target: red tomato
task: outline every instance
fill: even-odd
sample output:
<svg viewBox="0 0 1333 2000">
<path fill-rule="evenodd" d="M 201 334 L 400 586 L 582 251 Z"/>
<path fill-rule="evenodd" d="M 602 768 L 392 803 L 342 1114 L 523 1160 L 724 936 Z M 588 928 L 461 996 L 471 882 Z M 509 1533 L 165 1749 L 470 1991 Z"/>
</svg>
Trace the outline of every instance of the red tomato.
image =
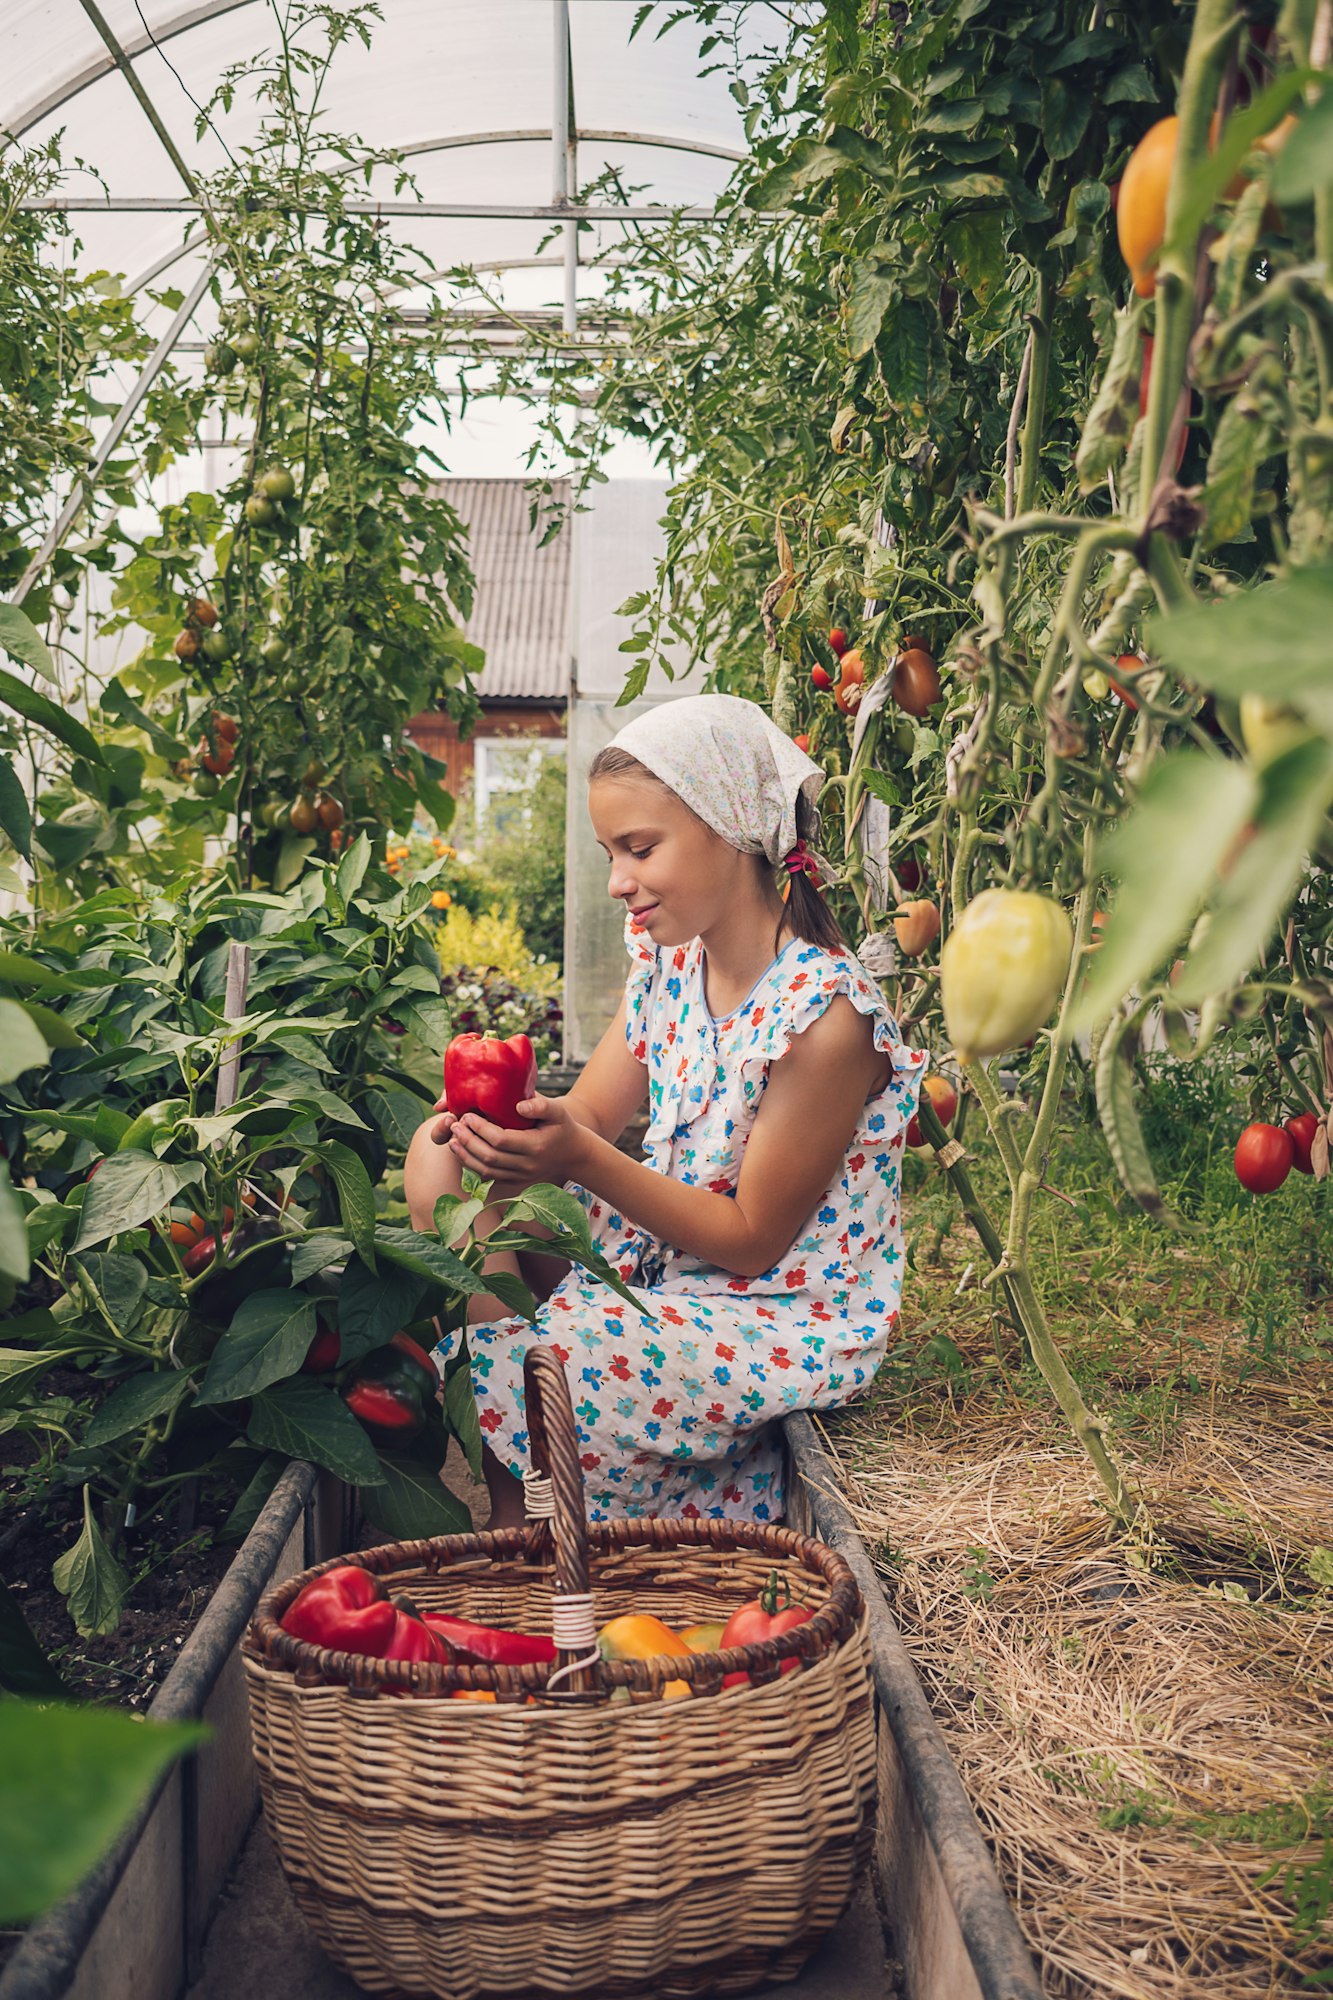
<svg viewBox="0 0 1333 2000">
<path fill-rule="evenodd" d="M 1303 1112 L 1286 1120 L 1283 1128 L 1291 1139 L 1294 1153 L 1293 1164 L 1297 1171 L 1308 1175 L 1314 1173 L 1311 1154 L 1312 1143 L 1321 1121 L 1313 1112 Z"/>
<path fill-rule="evenodd" d="M 1295 1145 L 1291 1134 L 1282 1128 L 1263 1122 L 1255 1122 L 1245 1128 L 1237 1142 L 1234 1158 L 1236 1175 L 1243 1186 L 1253 1193 L 1273 1192 L 1285 1181 L 1295 1161 Z"/>
<path fill-rule="evenodd" d="M 809 739 L 808 734 L 799 734 L 793 739 L 795 746 L 804 753 L 809 754 Z"/>
<path fill-rule="evenodd" d="M 1118 656 L 1116 662 L 1116 672 L 1126 680 L 1130 679 L 1143 670 L 1147 663 L 1140 655 L 1127 653 Z M 1138 702 L 1125 686 L 1122 680 L 1117 680 L 1114 675 L 1108 675 L 1111 689 L 1122 702 L 1126 706 L 1132 711 L 1138 711 Z"/>
<path fill-rule="evenodd" d="M 811 671 L 811 681 L 815 688 L 821 692 L 830 690 L 834 684 L 827 670 L 821 664 L 816 664 Z"/>
<path fill-rule="evenodd" d="M 831 651 L 840 658 L 848 648 L 849 642 L 847 634 L 841 627 L 833 627 L 828 636 L 828 641 Z"/>
</svg>

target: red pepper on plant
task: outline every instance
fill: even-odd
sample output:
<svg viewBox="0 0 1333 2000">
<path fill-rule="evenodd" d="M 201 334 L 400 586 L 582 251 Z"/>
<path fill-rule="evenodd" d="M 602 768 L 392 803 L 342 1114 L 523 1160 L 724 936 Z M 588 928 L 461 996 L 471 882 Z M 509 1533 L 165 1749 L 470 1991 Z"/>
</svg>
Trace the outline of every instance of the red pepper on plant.
<svg viewBox="0 0 1333 2000">
<path fill-rule="evenodd" d="M 720 1635 L 719 1651 L 735 1646 L 757 1644 L 776 1637 L 810 1620 L 814 1614 L 812 1608 L 791 1598 L 789 1581 L 774 1568 L 759 1596 L 734 1611 Z M 746 1681 L 749 1677 L 745 1672 L 738 1672 L 724 1677 L 724 1687 Z M 781 1672 L 785 1674 L 795 1670 L 800 1662 L 794 1658 L 782 1663 Z"/>
<path fill-rule="evenodd" d="M 451 1040 L 444 1057 L 444 1094 L 449 1110 L 459 1116 L 471 1111 L 508 1130 L 528 1130 L 532 1122 L 518 1115 L 517 1104 L 534 1093 L 537 1083 L 537 1065 L 530 1037 L 522 1033 L 506 1039 L 466 1033 Z"/>
<path fill-rule="evenodd" d="M 439 1384 L 439 1376 L 425 1351 L 405 1333 L 396 1334 L 390 1343 L 365 1357 L 341 1392 L 348 1408 L 367 1428 L 393 1438 L 413 1436 L 425 1427 Z"/>
</svg>

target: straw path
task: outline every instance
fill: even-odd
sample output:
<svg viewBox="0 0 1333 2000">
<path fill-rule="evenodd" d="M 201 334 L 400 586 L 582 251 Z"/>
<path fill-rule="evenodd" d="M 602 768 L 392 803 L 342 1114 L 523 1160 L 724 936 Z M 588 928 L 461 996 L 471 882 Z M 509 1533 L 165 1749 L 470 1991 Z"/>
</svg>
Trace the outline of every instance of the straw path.
<svg viewBox="0 0 1333 2000">
<path fill-rule="evenodd" d="M 1251 2000 L 1310 1991 L 1303 1978 L 1333 1971 L 1333 1918 L 1302 1942 L 1282 1878 L 1290 1871 L 1333 1869 L 1333 1591 L 1316 1589 L 1307 1565 L 1316 1549 L 1333 1549 L 1333 1425 L 1249 1384 L 1244 1408 L 1196 1411 L 1137 1473 L 1167 1542 L 1161 1566 L 1143 1567 L 1112 1535 L 1087 1462 L 1059 1439 L 1046 1412 L 960 1406 L 931 1435 L 902 1435 L 872 1410 L 846 1412 L 829 1430 L 853 1511 L 880 1563 L 896 1615 L 1053 1996 L 1066 2000 Z"/>
</svg>

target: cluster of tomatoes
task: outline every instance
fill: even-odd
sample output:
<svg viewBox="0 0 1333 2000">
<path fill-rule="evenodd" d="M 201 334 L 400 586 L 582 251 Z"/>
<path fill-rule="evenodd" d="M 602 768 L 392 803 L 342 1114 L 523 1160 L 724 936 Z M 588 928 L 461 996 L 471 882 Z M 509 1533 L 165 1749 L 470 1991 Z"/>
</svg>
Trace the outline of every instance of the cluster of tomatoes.
<svg viewBox="0 0 1333 2000">
<path fill-rule="evenodd" d="M 1306 1111 L 1289 1118 L 1280 1126 L 1265 1122 L 1253 1122 L 1241 1132 L 1235 1148 L 1234 1165 L 1237 1178 L 1246 1189 L 1255 1193 L 1269 1193 L 1281 1186 L 1292 1169 L 1309 1176 L 1315 1172 L 1311 1151 L 1322 1121 L 1315 1113 Z"/>
<path fill-rule="evenodd" d="M 199 597 L 191 600 L 187 606 L 181 630 L 177 635 L 173 648 L 176 658 L 186 663 L 201 657 L 212 665 L 220 665 L 231 657 L 231 644 L 225 632 L 219 625 L 219 614 L 215 605 L 208 598 Z"/>
<path fill-rule="evenodd" d="M 892 674 L 891 698 L 908 714 L 921 719 L 941 697 L 941 684 L 937 666 L 924 639 L 915 635 L 907 635 L 888 670 Z M 860 704 L 865 684 L 865 663 L 860 649 L 851 646 L 845 629 L 836 626 L 828 634 L 828 644 L 836 662 L 837 679 L 820 663 L 811 670 L 812 685 L 821 693 L 832 692 L 836 706 L 845 717 L 854 715 Z"/>
<path fill-rule="evenodd" d="M 273 465 L 263 470 L 257 477 L 244 505 L 245 518 L 252 528 L 269 529 L 279 524 L 283 509 L 295 499 L 295 482 L 290 469 L 280 465 Z"/>
<path fill-rule="evenodd" d="M 400 873 L 404 862 L 410 859 L 411 850 L 408 844 L 395 844 L 391 839 L 386 848 L 385 863 L 388 872 L 396 878 Z M 431 908 L 443 912 L 452 907 L 453 899 L 449 890 L 435 889 L 431 896 Z M 438 858 L 453 859 L 457 851 L 438 835 L 431 838 L 430 846 Z"/>
</svg>

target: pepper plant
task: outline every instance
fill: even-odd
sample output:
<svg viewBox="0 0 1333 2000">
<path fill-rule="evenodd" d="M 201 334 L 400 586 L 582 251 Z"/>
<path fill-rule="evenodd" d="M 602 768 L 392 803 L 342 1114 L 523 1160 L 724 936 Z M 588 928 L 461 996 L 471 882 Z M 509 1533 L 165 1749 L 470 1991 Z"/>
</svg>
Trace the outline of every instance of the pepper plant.
<svg viewBox="0 0 1333 2000">
<path fill-rule="evenodd" d="M 1092 1068 L 1101 1123 L 1129 1196 L 1169 1221 L 1135 1111 L 1133 1053 L 1150 1018 L 1185 1060 L 1227 1035 L 1248 1053 L 1258 1115 L 1317 1114 L 1314 1173 L 1326 1172 L 1333 1015 L 1329 938 L 1333 725 L 1328 676 L 1333 161 L 1328 0 L 1294 0 L 1280 12 L 1209 0 L 1190 9 L 961 0 L 921 12 L 833 0 L 772 59 L 732 73 L 752 143 L 712 226 L 661 231 L 620 286 L 627 344 L 607 375 L 569 359 L 564 431 L 585 463 L 617 428 L 648 437 L 676 472 L 657 586 L 630 601 L 628 699 L 663 640 L 684 640 L 720 685 L 759 697 L 827 766 L 825 845 L 844 858 L 839 910 L 883 969 L 903 1022 L 948 1057 L 952 1045 L 1010 1186 L 1008 1219 L 989 1217 L 933 1109 L 920 1118 L 989 1253 L 990 1279 L 1129 1527 L 1140 1505 L 1051 1334 L 1028 1244 L 1072 1062 Z M 994 961 L 960 920 L 985 890 L 1037 899 L 1069 917 L 1031 927 L 1045 942 L 1008 969 L 1008 1038 L 980 1048 L 970 1033 L 994 1001 Z M 725 8 L 695 8 L 714 62 L 728 63 Z M 1149 172 L 1138 143 L 1165 116 L 1180 121 Z M 643 7 L 635 28 L 681 29 L 681 14 Z"/>
<path fill-rule="evenodd" d="M 37 1441 L 28 1497 L 82 1489 L 83 1528 L 54 1571 L 81 1631 L 114 1628 L 128 1585 L 123 1542 L 127 1521 L 157 1519 L 188 1482 L 220 1476 L 237 1495 L 234 1531 L 248 1525 L 288 1457 L 307 1457 L 356 1486 L 368 1515 L 389 1536 L 419 1536 L 467 1526 L 466 1512 L 438 1481 L 449 1434 L 458 1435 L 478 1471 L 481 1446 L 463 1344 L 437 1403 L 428 1359 L 434 1324 L 461 1326 L 469 1295 L 498 1290 L 515 1312 L 533 1314 L 533 1300 L 518 1281 L 480 1273 L 486 1251 L 468 1235 L 481 1198 L 441 1203 L 434 1236 L 392 1224 L 375 1192 L 388 1157 L 401 1154 L 438 1090 L 438 1062 L 451 1032 L 426 910 L 429 884 L 396 885 L 362 834 L 338 862 L 316 866 L 286 893 L 237 891 L 224 877 L 146 903 L 110 890 L 43 920 L 36 932 L 11 924 L 0 977 L 14 994 L 37 995 L 60 1031 L 47 1066 L 29 1065 L 4 1085 L 0 1128 L 18 1188 L 33 1269 L 0 1346 L 0 1428 Z M 558 1248 L 628 1294 L 594 1253 L 582 1209 L 563 1191 L 538 1187 L 510 1206 L 499 1246 L 528 1248 L 532 1218 L 549 1226 Z M 242 1012 L 226 1010 L 227 978 L 239 947 L 250 956 Z M 77 1371 L 76 1393 L 47 1399 L 41 1385 L 53 1370 Z"/>
</svg>

